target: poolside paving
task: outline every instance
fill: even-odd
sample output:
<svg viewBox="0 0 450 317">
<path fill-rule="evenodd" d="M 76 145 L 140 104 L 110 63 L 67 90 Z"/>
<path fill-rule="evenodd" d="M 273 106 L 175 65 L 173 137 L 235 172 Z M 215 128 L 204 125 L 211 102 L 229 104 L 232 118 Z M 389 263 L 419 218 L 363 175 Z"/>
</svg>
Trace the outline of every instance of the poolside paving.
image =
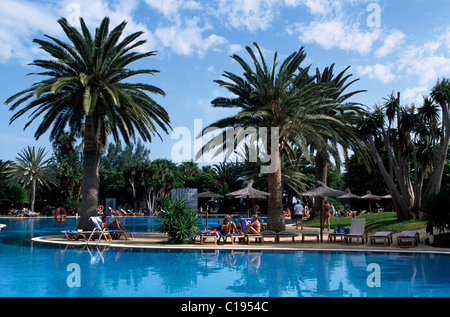
<svg viewBox="0 0 450 317">
<path fill-rule="evenodd" d="M 262 243 L 237 243 L 233 245 L 229 242 L 225 243 L 221 242 L 216 245 L 209 243 L 201 245 L 198 238 L 191 243 L 180 245 L 171 245 L 167 243 L 168 240 L 167 235 L 153 232 L 143 233 L 133 233 L 135 239 L 131 240 L 126 240 L 123 238 L 106 242 L 103 239 L 98 245 L 114 247 L 135 248 L 162 248 L 195 249 L 227 249 L 231 250 L 235 249 L 290 250 L 341 250 L 356 251 L 360 250 L 371 251 L 410 251 L 450 253 L 450 249 L 433 247 L 425 244 L 424 239 L 428 237 L 425 229 L 419 230 L 420 237 L 420 241 L 418 245 L 414 247 L 397 247 L 397 242 L 396 238 L 399 234 L 393 234 L 393 242 L 389 245 L 385 246 L 381 243 L 372 246 L 368 241 L 363 244 L 349 243 L 345 244 L 339 241 L 333 242 L 328 242 L 328 234 L 333 231 L 323 230 L 323 242 L 318 243 L 316 239 L 310 236 L 302 243 L 302 229 L 295 229 L 295 224 L 288 224 L 285 229 L 292 232 L 296 235 L 294 244 L 291 239 L 284 239 L 279 243 L 274 242 L 273 239 L 268 239 Z M 69 241 L 62 235 L 49 236 L 33 238 L 33 241 L 38 242 L 53 243 L 65 245 L 86 245 L 85 241 Z M 319 228 L 312 228 L 304 227 L 304 231 L 315 231 L 319 232 Z M 91 241 L 88 245 L 96 245 L 97 241 Z"/>
</svg>

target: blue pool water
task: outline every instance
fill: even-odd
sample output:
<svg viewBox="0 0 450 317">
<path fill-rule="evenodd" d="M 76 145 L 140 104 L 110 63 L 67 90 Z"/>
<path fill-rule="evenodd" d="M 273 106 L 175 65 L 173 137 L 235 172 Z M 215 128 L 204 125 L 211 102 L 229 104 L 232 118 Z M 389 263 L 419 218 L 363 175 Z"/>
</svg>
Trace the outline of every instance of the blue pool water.
<svg viewBox="0 0 450 317">
<path fill-rule="evenodd" d="M 450 296 L 450 256 L 437 254 L 354 252 L 249 251 L 210 250 L 206 251 L 188 250 L 150 250 L 138 249 L 126 250 L 110 248 L 85 248 L 50 245 L 30 241 L 31 237 L 59 233 L 59 225 L 52 219 L 21 218 L 4 219 L 0 223 L 10 225 L 0 231 L 0 291 L 3 296 L 68 296 L 91 297 L 127 296 L 172 297 L 176 296 L 191 297 L 282 297 L 352 296 L 363 297 L 392 296 L 413 297 Z M 157 226 L 152 218 L 125 218 L 125 225 L 135 232 L 149 231 L 151 226 Z M 63 229 L 75 228 L 76 219 L 68 219 L 63 225 Z M 81 287 L 69 283 L 78 280 Z M 78 269 L 72 271 L 74 263 Z M 75 272 L 80 274 L 72 279 Z"/>
</svg>

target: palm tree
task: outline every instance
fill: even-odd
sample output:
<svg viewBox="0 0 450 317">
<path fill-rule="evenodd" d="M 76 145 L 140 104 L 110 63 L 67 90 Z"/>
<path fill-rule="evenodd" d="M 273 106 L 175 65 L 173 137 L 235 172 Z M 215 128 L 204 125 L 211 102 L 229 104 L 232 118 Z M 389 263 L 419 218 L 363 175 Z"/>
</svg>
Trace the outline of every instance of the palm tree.
<svg viewBox="0 0 450 317">
<path fill-rule="evenodd" d="M 329 90 L 324 91 L 327 97 L 327 106 L 322 108 L 323 115 L 329 116 L 337 120 L 331 123 L 332 135 L 328 134 L 328 128 L 323 135 L 323 139 L 325 142 L 325 147 L 320 148 L 320 144 L 324 144 L 322 141 L 318 146 L 312 142 L 312 147 L 316 149 L 315 162 L 315 177 L 316 185 L 320 182 L 326 185 L 327 181 L 327 167 L 332 156 L 338 168 L 342 165 L 341 156 L 348 160 L 348 150 L 350 149 L 361 159 L 368 165 L 369 160 L 368 149 L 364 142 L 364 136 L 359 133 L 356 127 L 357 122 L 364 111 L 360 104 L 347 101 L 353 96 L 360 93 L 365 92 L 365 90 L 359 90 L 348 92 L 346 91 L 351 85 L 360 79 L 355 79 L 348 81 L 352 75 L 345 74 L 350 67 L 349 66 L 335 76 L 334 69 L 335 63 L 328 67 L 321 72 L 316 68 L 316 84 Z M 315 199 L 315 211 L 320 210 L 322 203 L 322 199 Z"/>
<path fill-rule="evenodd" d="M 43 185 L 48 187 L 57 183 L 56 177 L 57 173 L 56 167 L 52 162 L 52 158 L 45 159 L 47 153 L 44 148 L 37 148 L 28 146 L 27 148 L 23 150 L 15 160 L 15 162 L 8 167 L 6 171 L 7 178 L 10 185 L 14 185 L 21 184 L 24 188 L 30 187 L 30 197 L 31 211 L 34 212 L 34 208 L 37 185 Z"/>
<path fill-rule="evenodd" d="M 88 221 L 89 217 L 96 214 L 98 202 L 99 174 L 99 162 L 102 148 L 106 143 L 109 133 L 117 143 L 120 137 L 128 144 L 139 135 L 145 141 L 150 141 L 153 135 L 158 134 L 155 126 L 159 126 L 167 134 L 169 125 L 169 115 L 148 93 L 165 95 L 161 89 L 145 83 L 128 83 L 124 81 L 136 75 L 155 74 L 157 70 L 149 69 L 131 70 L 129 65 L 134 62 L 155 55 L 155 51 L 140 53 L 131 51 L 144 44 L 146 40 L 137 40 L 144 32 L 135 32 L 122 39 L 121 37 L 127 22 L 123 22 L 109 32 L 109 17 L 104 17 L 93 38 L 84 21 L 80 17 L 81 33 L 64 18 L 57 20 L 70 42 L 66 43 L 54 37 L 46 36 L 50 41 L 35 39 L 42 49 L 52 56 L 52 60 L 35 60 L 32 65 L 44 70 L 36 74 L 48 77 L 31 87 L 9 98 L 5 103 L 12 104 L 10 110 L 17 110 L 20 105 L 29 102 L 12 116 L 11 122 L 31 111 L 30 119 L 25 128 L 38 118 L 43 117 L 35 133 L 36 140 L 50 129 L 50 138 L 54 140 L 69 127 L 71 137 L 81 133 L 83 140 L 83 179 L 81 216 L 78 228 L 88 228 L 92 226 Z"/>
<path fill-rule="evenodd" d="M 228 90 L 236 96 L 232 98 L 219 97 L 212 101 L 213 107 L 236 108 L 240 110 L 236 115 L 219 120 L 206 128 L 215 127 L 222 129 L 229 128 L 265 128 L 269 129 L 274 128 L 278 132 L 278 136 L 272 135 L 268 138 L 268 154 L 271 158 L 271 166 L 275 166 L 276 170 L 267 173 L 268 181 L 268 191 L 270 195 L 268 199 L 268 229 L 278 231 L 285 229 L 282 199 L 282 177 L 281 154 L 288 141 L 295 143 L 307 154 L 307 140 L 313 140 L 319 144 L 322 136 L 316 131 L 327 131 L 330 122 L 335 120 L 331 117 L 321 115 L 320 111 L 324 103 L 317 93 L 317 89 L 313 84 L 313 78 L 307 75 L 308 69 L 299 68 L 306 56 L 303 47 L 290 55 L 278 66 L 277 53 L 275 53 L 272 66 L 268 67 L 259 46 L 254 43 L 257 54 L 248 45 L 246 49 L 253 63 L 254 69 L 236 54 L 231 57 L 244 69 L 243 77 L 227 72 L 223 75 L 228 81 L 218 80 L 214 81 Z M 235 145 L 238 138 L 230 140 L 221 136 L 224 146 L 232 140 Z M 213 138 L 204 148 L 208 149 L 217 141 Z M 272 146 L 277 153 L 271 153 Z"/>
</svg>

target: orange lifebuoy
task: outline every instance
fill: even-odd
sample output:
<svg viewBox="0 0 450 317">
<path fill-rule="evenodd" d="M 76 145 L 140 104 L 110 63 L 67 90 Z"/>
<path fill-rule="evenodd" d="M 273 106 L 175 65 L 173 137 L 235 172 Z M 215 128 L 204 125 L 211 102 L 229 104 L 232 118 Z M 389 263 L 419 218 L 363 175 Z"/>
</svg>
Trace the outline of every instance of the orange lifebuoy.
<svg viewBox="0 0 450 317">
<path fill-rule="evenodd" d="M 54 214 L 55 221 L 59 223 L 63 223 L 66 219 L 66 212 L 64 208 L 60 207 L 58 208 L 57 208 Z"/>
<path fill-rule="evenodd" d="M 102 212 L 104 209 L 103 205 L 99 205 L 97 210 L 99 211 L 97 212 Z"/>
<path fill-rule="evenodd" d="M 307 206 L 304 207 L 305 215 L 308 215 L 309 213 L 309 207 Z"/>
</svg>

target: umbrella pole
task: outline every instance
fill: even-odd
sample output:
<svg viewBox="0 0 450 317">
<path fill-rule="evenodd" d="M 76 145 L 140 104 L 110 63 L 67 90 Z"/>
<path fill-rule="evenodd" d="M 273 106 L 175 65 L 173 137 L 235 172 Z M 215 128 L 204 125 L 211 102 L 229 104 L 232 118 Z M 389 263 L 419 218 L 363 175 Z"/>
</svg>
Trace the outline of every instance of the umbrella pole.
<svg viewBox="0 0 450 317">
<path fill-rule="evenodd" d="M 323 217 L 322 210 L 320 210 L 320 241 L 322 244 L 323 240 Z"/>
<path fill-rule="evenodd" d="M 205 227 L 205 231 L 209 230 L 208 229 L 208 210 L 206 210 L 206 218 Z"/>
</svg>

